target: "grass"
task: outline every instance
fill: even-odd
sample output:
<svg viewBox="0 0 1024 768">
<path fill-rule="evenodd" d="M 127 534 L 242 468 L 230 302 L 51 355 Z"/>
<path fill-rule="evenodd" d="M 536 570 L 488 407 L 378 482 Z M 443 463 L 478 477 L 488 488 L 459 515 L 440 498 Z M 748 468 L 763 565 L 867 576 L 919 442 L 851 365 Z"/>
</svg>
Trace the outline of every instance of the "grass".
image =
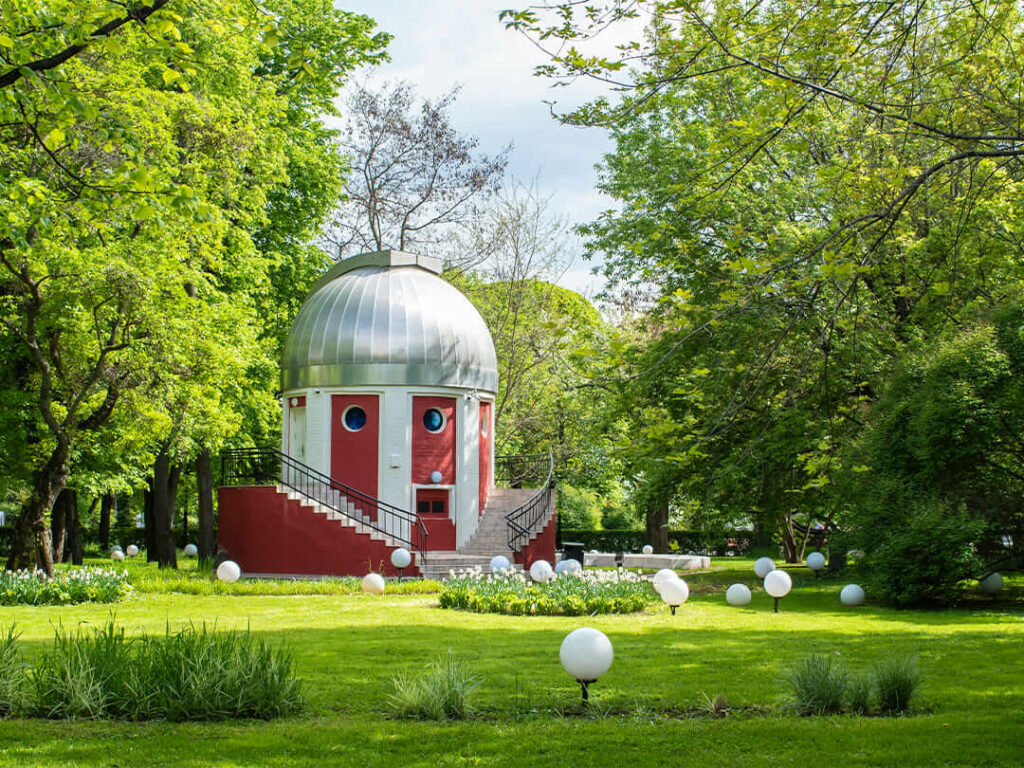
<svg viewBox="0 0 1024 768">
<path fill-rule="evenodd" d="M 715 766 L 804 764 L 814 755 L 855 768 L 862 766 L 1018 766 L 1024 763 L 1024 746 L 1017 736 L 1024 727 L 1024 673 L 1019 662 L 1024 639 L 1024 578 L 1007 579 L 1010 593 L 1000 601 L 977 600 L 966 609 L 940 612 L 840 607 L 837 593 L 845 582 L 817 579 L 795 568 L 793 592 L 773 615 L 770 598 L 758 589 L 749 608 L 727 607 L 723 587 L 738 580 L 757 587 L 749 559 L 722 558 L 711 573 L 687 577 L 692 595 L 674 618 L 659 604 L 639 614 L 578 617 L 472 614 L 438 609 L 436 595 L 288 594 L 172 594 L 141 590 L 117 609 L 117 619 L 134 637 L 207 620 L 221 630 L 248 628 L 275 647 L 291 647 L 308 706 L 304 714 L 279 720 L 204 724 L 64 722 L 29 719 L 0 721 L 0 766 L 324 766 L 496 766 L 569 762 L 575 765 Z M 929 706 L 911 717 L 795 717 L 784 707 L 785 673 L 808 653 L 834 653 L 856 674 L 869 670 L 875 659 L 915 656 L 925 676 L 920 693 Z M 449 648 L 481 678 L 473 699 L 477 718 L 461 722 L 392 720 L 386 717 L 395 674 L 416 675 Z M 564 634 L 583 624 L 605 631 L 615 646 L 614 665 L 590 690 L 602 717 L 565 716 L 579 713 L 579 687 L 561 670 L 557 652 Z M 102 626 L 109 615 L 106 607 L 88 604 L 53 608 L 19 607 L 2 610 L 0 631 L 16 620 L 28 661 L 34 661 L 52 644 L 52 624 L 59 620 L 68 628 Z M 729 702 L 725 717 L 710 716 L 702 691 Z"/>
<path fill-rule="evenodd" d="M 788 676 L 791 688 L 794 710 L 801 715 L 819 715 L 836 714 L 842 711 L 846 699 L 849 673 L 843 664 L 834 656 L 824 653 L 813 653 L 797 663 Z"/>
<path fill-rule="evenodd" d="M 450 649 L 446 654 L 439 656 L 427 670 L 417 675 L 398 674 L 393 679 L 394 691 L 389 700 L 391 712 L 397 717 L 425 720 L 465 719 L 474 713 L 470 699 L 479 686 L 479 678 L 464 661 L 459 660 Z"/>
</svg>

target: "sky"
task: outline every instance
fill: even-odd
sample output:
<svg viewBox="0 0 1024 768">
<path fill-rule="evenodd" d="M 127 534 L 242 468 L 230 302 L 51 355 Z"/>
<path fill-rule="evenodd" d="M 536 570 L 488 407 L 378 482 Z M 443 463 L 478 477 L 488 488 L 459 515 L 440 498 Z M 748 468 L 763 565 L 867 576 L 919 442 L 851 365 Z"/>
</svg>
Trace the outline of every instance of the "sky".
<svg viewBox="0 0 1024 768">
<path fill-rule="evenodd" d="M 389 49 L 391 62 L 356 75 L 374 83 L 384 79 L 409 81 L 421 96 L 435 98 L 459 84 L 461 91 L 451 110 L 454 125 L 461 133 L 478 137 L 482 151 L 490 156 L 513 144 L 507 172 L 525 183 L 536 178 L 540 193 L 550 197 L 549 210 L 575 224 L 590 221 L 601 211 L 612 207 L 612 202 L 595 190 L 596 174 L 594 167 L 612 146 L 603 130 L 565 127 L 552 118 L 546 101 L 556 101 L 560 110 L 586 101 L 605 91 L 597 83 L 581 82 L 567 88 L 552 89 L 549 81 L 533 76 L 533 67 L 545 61 L 544 55 L 527 39 L 498 22 L 498 11 L 515 6 L 514 1 L 464 0 L 335 0 L 336 7 L 368 15 L 394 37 Z M 591 273 L 591 265 L 577 257 L 559 280 L 560 284 L 592 296 L 603 282 Z"/>
</svg>

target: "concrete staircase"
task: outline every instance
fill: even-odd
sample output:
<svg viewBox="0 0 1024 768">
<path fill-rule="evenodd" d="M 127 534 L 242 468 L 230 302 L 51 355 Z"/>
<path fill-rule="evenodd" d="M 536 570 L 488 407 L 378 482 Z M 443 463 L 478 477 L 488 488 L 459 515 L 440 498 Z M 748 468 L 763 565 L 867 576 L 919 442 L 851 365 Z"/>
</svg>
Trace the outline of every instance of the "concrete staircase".
<svg viewBox="0 0 1024 768">
<path fill-rule="evenodd" d="M 505 515 L 529 501 L 539 489 L 521 489 L 491 488 L 483 514 L 473 535 L 463 546 L 452 552 L 430 552 L 424 560 L 417 557 L 416 562 L 425 578 L 442 579 L 448 577 L 450 571 L 480 566 L 486 574 L 489 570 L 490 560 L 497 555 L 503 555 L 511 561 L 514 555 L 508 547 L 508 532 Z"/>
</svg>

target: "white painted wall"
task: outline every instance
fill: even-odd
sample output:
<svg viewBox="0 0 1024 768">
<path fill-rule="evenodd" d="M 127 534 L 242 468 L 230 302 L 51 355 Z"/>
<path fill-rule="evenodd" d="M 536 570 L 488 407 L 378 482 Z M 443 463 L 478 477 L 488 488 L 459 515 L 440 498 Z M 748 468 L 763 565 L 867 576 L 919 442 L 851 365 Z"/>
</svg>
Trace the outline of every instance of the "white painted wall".
<svg viewBox="0 0 1024 768">
<path fill-rule="evenodd" d="M 287 453 L 289 429 L 293 434 L 299 428 L 290 415 L 290 398 L 305 395 L 305 463 L 326 475 L 330 475 L 330 429 L 343 427 L 331 423 L 331 395 L 338 394 L 378 395 L 380 399 L 380 429 L 378 439 L 378 496 L 381 501 L 404 510 L 413 510 L 414 496 L 411 473 L 412 403 L 414 396 L 454 397 L 456 401 L 456 484 L 451 486 L 450 513 L 456 526 L 457 547 L 463 545 L 476 530 L 479 519 L 479 396 L 463 389 L 444 387 L 349 387 L 345 388 L 295 390 L 283 394 L 282 449 Z M 491 476 L 487 482 L 493 487 L 493 438 L 491 444 Z M 404 537 L 410 532 L 404 527 L 391 531 Z M 484 400 L 492 401 L 492 393 L 483 393 Z M 493 436 L 493 407 L 491 432 Z"/>
</svg>

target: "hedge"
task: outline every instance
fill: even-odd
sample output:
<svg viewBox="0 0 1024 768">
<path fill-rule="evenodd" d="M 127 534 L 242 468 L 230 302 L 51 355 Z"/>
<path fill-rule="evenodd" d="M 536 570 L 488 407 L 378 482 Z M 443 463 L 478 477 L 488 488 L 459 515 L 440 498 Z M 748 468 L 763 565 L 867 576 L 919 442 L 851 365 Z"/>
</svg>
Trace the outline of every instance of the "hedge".
<svg viewBox="0 0 1024 768">
<path fill-rule="evenodd" d="M 671 530 L 668 533 L 670 552 L 717 555 L 724 555 L 731 551 L 735 554 L 746 554 L 754 543 L 754 535 L 752 531 L 743 530 L 735 531 L 705 531 Z M 593 549 L 603 552 L 640 552 L 643 546 L 648 543 L 646 533 L 640 530 L 597 530 L 561 529 L 560 536 L 562 544 L 569 542 L 582 543 L 585 551 Z"/>
</svg>

